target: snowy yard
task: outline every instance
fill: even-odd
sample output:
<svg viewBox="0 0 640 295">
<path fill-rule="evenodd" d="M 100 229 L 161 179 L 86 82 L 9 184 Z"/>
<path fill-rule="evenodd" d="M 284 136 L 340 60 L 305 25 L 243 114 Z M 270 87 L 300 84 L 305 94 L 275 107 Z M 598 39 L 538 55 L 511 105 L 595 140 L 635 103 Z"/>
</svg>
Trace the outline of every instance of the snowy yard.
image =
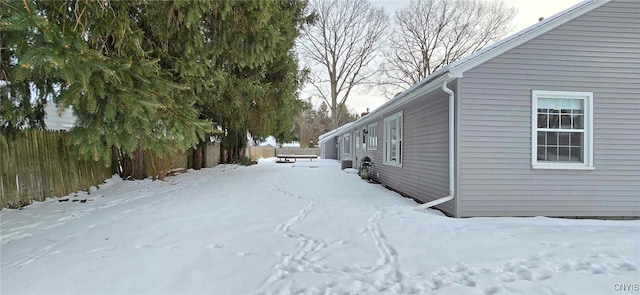
<svg viewBox="0 0 640 295">
<path fill-rule="evenodd" d="M 613 221 L 536 218 L 485 218 L 451 219 L 438 214 L 413 211 L 415 203 L 377 185 L 364 182 L 356 175 L 341 171 L 336 161 L 299 161 L 294 164 L 275 164 L 272 158 L 250 167 L 226 165 L 167 178 L 166 182 L 110 180 L 98 190 L 69 196 L 69 202 L 53 200 L 34 204 L 22 210 L 1 211 L 1 294 L 638 294 L 638 291 L 618 291 L 623 287 L 635 287 L 640 281 L 640 221 Z M 74 199 L 89 199 L 86 203 L 72 202 Z"/>
</svg>

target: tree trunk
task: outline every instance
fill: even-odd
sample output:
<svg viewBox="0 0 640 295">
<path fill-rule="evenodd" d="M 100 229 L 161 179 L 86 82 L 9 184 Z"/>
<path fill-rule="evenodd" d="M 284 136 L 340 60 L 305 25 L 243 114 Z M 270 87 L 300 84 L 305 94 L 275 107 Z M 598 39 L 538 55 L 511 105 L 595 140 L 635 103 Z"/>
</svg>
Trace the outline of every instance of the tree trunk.
<svg viewBox="0 0 640 295">
<path fill-rule="evenodd" d="M 134 150 L 133 155 L 133 174 L 130 176 L 134 179 L 136 179 L 140 180 L 146 178 L 145 167 L 145 154 L 143 150 L 139 146 Z"/>
<path fill-rule="evenodd" d="M 146 178 L 145 167 L 145 162 L 144 151 L 138 146 L 134 151 L 132 156 L 127 155 L 123 155 L 119 160 L 121 168 L 119 175 L 124 179 L 138 179 L 138 180 Z"/>
<path fill-rule="evenodd" d="M 203 142 L 199 145 L 201 146 L 202 154 L 201 159 L 202 157 L 202 162 L 201 167 L 203 168 L 207 168 L 207 153 L 209 146 L 208 147 L 209 143 L 207 142 Z"/>
<path fill-rule="evenodd" d="M 207 143 L 205 142 L 201 142 L 193 151 L 192 155 L 193 159 L 193 169 L 198 170 L 202 169 L 207 167 L 207 161 L 206 157 L 207 147 Z"/>
<path fill-rule="evenodd" d="M 194 149 L 193 156 L 193 169 L 198 170 L 199 170 L 203 167 L 202 164 L 202 150 L 201 145 L 199 145 Z"/>
</svg>

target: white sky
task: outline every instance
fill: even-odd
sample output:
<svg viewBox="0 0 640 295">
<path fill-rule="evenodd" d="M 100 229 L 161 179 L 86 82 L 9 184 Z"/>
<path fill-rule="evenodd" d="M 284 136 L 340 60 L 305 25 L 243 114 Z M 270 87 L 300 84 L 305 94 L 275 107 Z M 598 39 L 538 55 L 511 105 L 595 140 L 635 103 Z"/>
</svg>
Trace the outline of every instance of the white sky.
<svg viewBox="0 0 640 295">
<path fill-rule="evenodd" d="M 541 16 L 547 18 L 570 7 L 582 2 L 582 0 L 502 0 L 518 9 L 514 20 L 512 33 L 515 33 L 527 27 L 536 23 Z M 371 111 L 383 104 L 386 100 L 384 96 L 373 91 L 369 91 L 369 93 L 356 92 L 351 95 L 347 101 L 349 108 L 360 113 L 365 111 L 368 107 Z M 396 9 L 403 8 L 409 4 L 410 0 L 373 0 L 374 4 L 383 6 L 389 15 L 391 16 Z M 320 99 L 316 99 L 314 103 L 320 103 Z"/>
</svg>

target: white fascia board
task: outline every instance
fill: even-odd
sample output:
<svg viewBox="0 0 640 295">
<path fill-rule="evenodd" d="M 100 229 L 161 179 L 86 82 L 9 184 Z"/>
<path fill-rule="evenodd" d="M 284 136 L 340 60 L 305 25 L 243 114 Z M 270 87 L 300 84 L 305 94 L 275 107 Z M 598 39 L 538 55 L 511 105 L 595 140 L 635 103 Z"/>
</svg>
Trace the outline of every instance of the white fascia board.
<svg viewBox="0 0 640 295">
<path fill-rule="evenodd" d="M 340 135 L 352 125 L 355 123 L 353 122 L 349 122 L 351 123 L 347 123 L 333 130 L 319 136 L 319 142 L 322 142 L 330 139 L 331 137 Z"/>
</svg>

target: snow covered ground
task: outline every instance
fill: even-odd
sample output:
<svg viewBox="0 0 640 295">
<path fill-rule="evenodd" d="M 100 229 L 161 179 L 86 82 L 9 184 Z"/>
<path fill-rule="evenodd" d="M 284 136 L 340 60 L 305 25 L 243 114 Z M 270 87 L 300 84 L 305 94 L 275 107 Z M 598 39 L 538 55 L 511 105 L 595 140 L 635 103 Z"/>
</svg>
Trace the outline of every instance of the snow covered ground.
<svg viewBox="0 0 640 295">
<path fill-rule="evenodd" d="M 538 218 L 484 218 L 452 219 L 433 212 L 425 213 L 412 210 L 415 203 L 377 185 L 364 182 L 357 175 L 341 171 L 336 161 L 299 161 L 294 164 L 275 164 L 272 158 L 250 167 L 225 165 L 168 178 L 165 182 L 112 180 L 90 193 L 71 194 L 67 203 L 52 199 L 20 210 L 0 211 L 1 233 L 1 294 L 638 294 L 636 287 L 640 281 L 640 221 L 611 221 Z M 75 199 L 88 199 L 87 203 L 71 202 Z M 620 291 L 624 287 L 633 291 Z"/>
</svg>

